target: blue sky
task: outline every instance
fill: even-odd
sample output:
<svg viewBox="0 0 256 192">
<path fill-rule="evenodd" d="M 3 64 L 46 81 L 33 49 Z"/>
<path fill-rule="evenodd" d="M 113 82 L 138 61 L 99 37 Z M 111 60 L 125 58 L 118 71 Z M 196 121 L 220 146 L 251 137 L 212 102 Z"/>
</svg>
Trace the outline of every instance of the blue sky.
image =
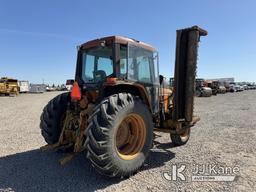
<svg viewBox="0 0 256 192">
<path fill-rule="evenodd" d="M 123 35 L 137 39 L 153 45 L 158 49 L 160 57 L 160 73 L 168 77 L 173 76 L 175 53 L 175 29 L 198 25 L 208 30 L 209 36 L 201 38 L 199 52 L 198 77 L 206 78 L 233 77 L 238 81 L 256 81 L 255 73 L 256 69 L 256 1 L 252 0 L 243 1 L 233 0 L 195 0 L 191 1 L 175 0 L 163 0 L 159 1 L 147 0 L 110 0 L 106 1 L 98 0 L 79 1 L 55 0 L 34 1 L 30 0 L 17 1 L 9 0 L 0 0 L 0 76 L 11 76 L 19 79 L 23 79 L 38 83 L 42 82 L 42 78 L 47 83 L 64 83 L 66 79 L 74 77 L 76 58 L 76 46 L 91 39 L 109 35 Z"/>
</svg>

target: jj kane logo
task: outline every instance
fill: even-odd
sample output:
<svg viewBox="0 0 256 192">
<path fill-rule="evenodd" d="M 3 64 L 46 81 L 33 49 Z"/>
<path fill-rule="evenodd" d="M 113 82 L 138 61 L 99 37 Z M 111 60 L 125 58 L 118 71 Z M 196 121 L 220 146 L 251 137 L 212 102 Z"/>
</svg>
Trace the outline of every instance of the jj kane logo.
<svg viewBox="0 0 256 192">
<path fill-rule="evenodd" d="M 164 171 L 163 174 L 163 178 L 169 181 L 189 181 L 187 180 L 194 181 L 213 181 L 211 182 L 225 181 L 227 182 L 234 181 L 235 177 L 239 172 L 240 171 L 239 167 L 235 166 L 226 166 L 215 164 L 193 164 L 192 166 L 188 166 L 188 164 L 183 163 L 185 164 L 173 164 L 170 171 Z"/>
</svg>

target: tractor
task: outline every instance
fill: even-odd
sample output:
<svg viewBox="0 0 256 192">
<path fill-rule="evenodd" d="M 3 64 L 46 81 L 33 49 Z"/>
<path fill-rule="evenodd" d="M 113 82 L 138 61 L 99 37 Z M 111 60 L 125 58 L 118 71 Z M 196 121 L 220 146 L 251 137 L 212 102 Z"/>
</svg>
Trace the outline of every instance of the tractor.
<svg viewBox="0 0 256 192">
<path fill-rule="evenodd" d="M 164 82 L 164 77 L 159 75 L 158 56 L 157 50 L 150 45 L 134 39 L 118 36 L 109 36 L 86 42 L 78 47 L 77 61 L 75 79 L 71 92 L 61 94 L 52 99 L 43 109 L 40 126 L 42 135 L 47 143 L 41 150 L 65 148 L 72 151 L 60 160 L 60 164 L 65 164 L 82 151 L 97 171 L 104 175 L 112 177 L 128 177 L 137 172 L 144 163 L 153 144 L 153 131 L 168 132 L 173 143 L 178 146 L 186 144 L 189 139 L 191 127 L 195 125 L 199 118 L 193 115 L 196 70 L 198 46 L 201 36 L 206 36 L 208 32 L 197 26 L 176 31 L 176 54 L 173 91 Z"/>
<path fill-rule="evenodd" d="M 3 77 L 1 78 L 0 79 L 0 94 L 10 95 L 14 96 L 14 95 L 18 96 L 19 94 L 19 89 L 20 89 L 18 85 L 18 81 L 19 80 L 8 77 Z"/>
</svg>

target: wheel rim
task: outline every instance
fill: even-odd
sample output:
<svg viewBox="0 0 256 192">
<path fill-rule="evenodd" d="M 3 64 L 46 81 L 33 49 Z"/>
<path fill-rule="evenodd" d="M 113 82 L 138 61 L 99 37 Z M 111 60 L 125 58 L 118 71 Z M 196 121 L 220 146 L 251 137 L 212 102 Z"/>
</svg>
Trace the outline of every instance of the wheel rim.
<svg viewBox="0 0 256 192">
<path fill-rule="evenodd" d="M 180 135 L 181 139 L 186 139 L 189 135 L 190 130 L 188 129 L 187 129 L 182 133 Z"/>
<path fill-rule="evenodd" d="M 119 126 L 117 131 L 115 143 L 117 151 L 118 156 L 124 160 L 131 160 L 137 157 L 143 148 L 145 143 L 146 137 L 146 128 L 143 118 L 136 114 L 129 114 L 128 116 L 123 119 Z"/>
</svg>

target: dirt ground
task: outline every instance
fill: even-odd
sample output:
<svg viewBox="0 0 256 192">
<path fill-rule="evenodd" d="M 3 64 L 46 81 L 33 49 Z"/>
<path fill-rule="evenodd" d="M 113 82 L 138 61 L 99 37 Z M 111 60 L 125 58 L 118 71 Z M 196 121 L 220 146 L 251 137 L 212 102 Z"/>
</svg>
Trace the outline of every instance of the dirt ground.
<svg viewBox="0 0 256 192">
<path fill-rule="evenodd" d="M 72 191 L 76 192 L 83 191 L 170 191 L 209 191 L 213 192 L 232 191 L 237 191 L 252 192 L 256 190 L 256 94 L 256 90 L 250 90 L 237 93 L 231 93 L 215 96 L 208 98 L 196 98 L 195 113 L 201 117 L 200 121 L 196 126 L 192 128 L 190 141 L 184 146 L 178 147 L 173 146 L 167 133 L 157 133 L 157 136 L 154 147 L 151 151 L 148 160 L 142 168 L 140 172 L 127 179 L 112 179 L 102 176 L 95 172 L 86 159 L 84 153 L 81 154 L 65 166 L 60 166 L 57 161 L 66 154 L 58 152 L 41 152 L 38 148 L 46 144 L 40 134 L 39 123 L 42 110 L 49 100 L 60 93 L 55 92 L 40 94 L 23 94 L 17 97 L 0 97 L 0 192 L 8 191 L 36 191 Z M 235 175 L 235 180 L 230 182 L 224 181 L 215 182 L 203 181 L 191 181 L 191 176 L 194 174 L 193 169 L 199 165 L 212 166 L 217 169 L 223 167 L 229 167 L 236 169 Z M 185 181 L 179 180 L 175 181 L 173 176 L 168 180 L 165 175 L 170 176 L 175 165 L 178 168 L 184 164 L 186 168 L 182 174 L 185 175 Z M 221 171 L 218 175 L 224 175 Z"/>
</svg>

